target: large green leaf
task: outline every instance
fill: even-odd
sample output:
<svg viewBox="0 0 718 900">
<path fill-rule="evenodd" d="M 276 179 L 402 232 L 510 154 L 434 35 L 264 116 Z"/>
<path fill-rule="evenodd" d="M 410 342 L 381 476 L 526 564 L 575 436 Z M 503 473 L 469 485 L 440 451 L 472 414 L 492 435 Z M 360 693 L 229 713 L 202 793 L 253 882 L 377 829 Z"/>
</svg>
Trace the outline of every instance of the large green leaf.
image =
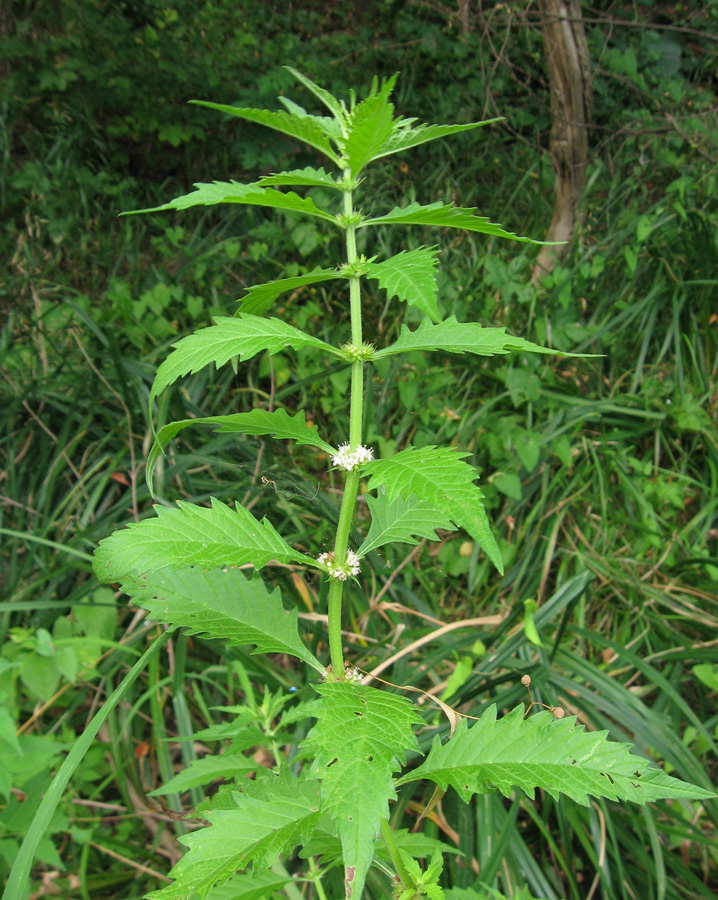
<svg viewBox="0 0 718 900">
<path fill-rule="evenodd" d="M 194 760 L 184 769 L 162 786 L 150 792 L 149 796 L 156 796 L 187 791 L 194 787 L 208 784 L 218 779 L 234 779 L 257 770 L 258 764 L 252 757 L 245 756 L 241 753 L 228 753 L 220 755 L 210 755 L 203 758 Z"/>
<path fill-rule="evenodd" d="M 406 751 L 419 749 L 411 726 L 422 721 L 411 704 L 402 698 L 371 687 L 344 682 L 336 682 L 316 686 L 321 698 L 311 710 L 318 720 L 301 746 L 314 757 L 310 771 L 312 777 L 321 779 L 321 808 L 335 819 L 342 842 L 345 871 L 346 900 L 360 898 L 367 872 L 373 858 L 375 842 L 382 820 L 389 817 L 388 800 L 396 797 L 392 775 L 403 763 Z"/>
<path fill-rule="evenodd" d="M 436 202 L 425 206 L 414 202 L 404 208 L 397 208 L 382 216 L 363 220 L 358 227 L 385 224 L 416 224 L 428 226 L 451 227 L 534 244 L 545 243 L 508 232 L 498 225 L 491 223 L 488 218 L 473 215 L 475 208 L 463 208 Z"/>
<path fill-rule="evenodd" d="M 261 187 L 256 184 L 243 184 L 234 181 L 226 182 L 215 181 L 211 183 L 196 183 L 194 192 L 175 198 L 167 203 L 157 207 L 135 210 L 128 214 L 155 212 L 175 209 L 180 210 L 198 206 L 205 206 L 229 203 L 275 208 L 317 217 L 338 225 L 336 217 L 317 207 L 311 198 L 303 198 L 293 192 L 284 192 L 269 188 Z"/>
<path fill-rule="evenodd" d="M 306 76 L 297 70 L 289 66 L 284 66 L 293 76 L 327 107 L 340 124 L 344 125 L 347 121 L 348 115 L 344 102 L 339 100 L 326 90 L 322 88 Z"/>
<path fill-rule="evenodd" d="M 491 529 L 483 504 L 483 493 L 473 482 L 478 476 L 473 468 L 461 460 L 470 454 L 459 452 L 449 447 L 440 448 L 429 446 L 419 449 L 409 448 L 387 459 L 376 460 L 362 466 L 362 472 L 372 475 L 368 485 L 369 490 L 378 490 L 384 485 L 387 500 L 391 501 L 399 497 L 410 498 L 413 493 L 421 500 L 442 512 L 457 525 L 465 529 L 480 545 L 499 571 L 503 573 L 502 558 Z"/>
<path fill-rule="evenodd" d="M 416 307 L 437 322 L 440 318 L 436 300 L 438 290 L 436 276 L 438 249 L 434 248 L 421 248 L 410 251 L 404 251 L 380 263 L 368 263 L 366 276 L 371 279 L 377 279 L 380 287 L 386 290 L 390 298 L 395 297 Z"/>
<path fill-rule="evenodd" d="M 342 274 L 333 269 L 315 269 L 314 271 L 303 275 L 280 279 L 263 284 L 253 285 L 247 288 L 247 292 L 241 302 L 241 313 L 261 315 L 269 309 L 280 294 L 287 291 L 313 284 L 343 278 Z"/>
<path fill-rule="evenodd" d="M 259 409 L 254 410 L 244 413 L 180 420 L 167 424 L 157 433 L 156 440 L 148 456 L 146 467 L 146 478 L 150 492 L 154 497 L 153 475 L 155 466 L 164 449 L 171 440 L 185 428 L 195 425 L 214 425 L 217 433 L 241 433 L 253 435 L 272 435 L 276 438 L 294 440 L 297 444 L 313 446 L 329 454 L 335 454 L 335 449 L 320 437 L 316 425 L 309 427 L 306 423 L 303 409 L 292 418 L 283 408 L 270 412 Z"/>
<path fill-rule="evenodd" d="M 333 176 L 325 172 L 324 168 L 316 169 L 309 166 L 302 169 L 294 170 L 274 174 L 260 178 L 257 183 L 260 187 L 273 186 L 298 186 L 321 187 L 329 187 L 339 191 L 342 189 Z"/>
<path fill-rule="evenodd" d="M 270 128 L 308 144 L 319 150 L 333 162 L 339 166 L 339 159 L 320 125 L 313 116 L 297 116 L 285 111 L 274 111 L 236 107 L 204 101 L 190 101 L 191 103 L 229 114 Z"/>
<path fill-rule="evenodd" d="M 212 811 L 205 814 L 212 826 L 178 838 L 189 850 L 169 873 L 176 879 L 172 884 L 147 895 L 155 900 L 178 900 L 195 894 L 204 899 L 214 886 L 223 884 L 240 870 L 253 863 L 253 873 L 260 874 L 276 861 L 280 854 L 289 852 L 307 839 L 319 816 L 319 797 L 315 784 L 293 777 L 286 769 L 278 776 L 262 772 L 255 782 L 248 782 L 237 798 L 237 808 Z"/>
<path fill-rule="evenodd" d="M 283 608 L 279 588 L 270 591 L 258 575 L 249 579 L 237 568 L 204 570 L 188 568 L 171 571 L 150 572 L 146 577 L 128 577 L 121 580 L 122 588 L 136 604 L 147 610 L 151 619 L 167 624 L 188 629 L 190 633 L 221 641 L 225 645 L 255 645 L 257 653 L 277 652 L 297 657 L 320 672 L 325 668 L 305 646 L 298 633 L 296 608 L 288 612 Z"/>
<path fill-rule="evenodd" d="M 207 900 L 268 900 L 276 894 L 280 894 L 282 887 L 292 880 L 290 876 L 283 877 L 270 872 L 265 872 L 259 875 L 237 875 L 221 887 L 213 888 L 207 896 Z"/>
<path fill-rule="evenodd" d="M 299 349 L 306 346 L 314 346 L 328 353 L 341 356 L 340 352 L 325 342 L 277 319 L 243 314 L 237 317 L 214 317 L 215 325 L 200 330 L 182 339 L 173 345 L 175 349 L 159 367 L 150 394 L 150 406 L 160 393 L 180 377 L 200 370 L 211 362 L 220 367 L 235 357 L 246 361 L 265 349 L 272 355 L 288 348 Z"/>
<path fill-rule="evenodd" d="M 460 125 L 433 125 L 421 124 L 413 126 L 414 119 L 404 119 L 395 124 L 393 132 L 380 152 L 372 159 L 377 159 L 392 154 L 406 150 L 424 143 L 494 123 L 503 120 L 501 118 L 494 119 Z"/>
<path fill-rule="evenodd" d="M 415 544 L 419 542 L 416 536 L 425 537 L 431 540 L 439 540 L 434 529 L 457 530 L 447 515 L 414 495 L 407 499 L 397 495 L 392 501 L 388 501 L 384 492 L 380 491 L 376 499 L 370 494 L 365 495 L 372 515 L 370 528 L 366 538 L 358 550 L 357 555 L 361 557 L 383 545 L 392 542 Z"/>
<path fill-rule="evenodd" d="M 113 583 L 128 575 L 143 574 L 162 569 L 183 569 L 190 566 L 209 568 L 224 566 L 238 566 L 250 563 L 258 569 L 272 559 L 282 562 L 298 561 L 315 566 L 315 560 L 293 549 L 282 539 L 268 520 L 258 521 L 248 510 L 238 505 L 235 510 L 213 498 L 210 509 L 178 500 L 178 508 L 155 507 L 158 516 L 131 524 L 101 541 L 94 555 L 93 566 L 100 581 Z"/>
<path fill-rule="evenodd" d="M 716 795 L 702 788 L 686 784 L 649 765 L 647 759 L 630 753 L 631 745 L 607 741 L 607 732 L 586 732 L 574 717 L 557 720 L 550 712 L 541 712 L 526 719 L 523 705 L 497 721 L 495 706 L 490 706 L 473 727 L 468 728 L 465 719 L 461 721 L 453 737 L 443 745 L 437 735 L 425 763 L 399 780 L 399 784 L 426 778 L 444 787 L 453 786 L 465 802 L 475 793 L 486 793 L 495 788 L 508 798 L 513 788 L 519 788 L 533 798 L 536 787 L 543 789 L 555 799 L 562 792 L 579 804 L 589 806 L 589 796 L 642 803 L 677 798 L 707 799 Z"/>
<path fill-rule="evenodd" d="M 406 325 L 402 326 L 400 335 L 395 343 L 375 353 L 374 359 L 413 350 L 446 351 L 456 353 L 471 353 L 482 356 L 490 356 L 518 351 L 565 356 L 561 352 L 543 347 L 525 339 L 506 334 L 504 327 L 484 327 L 477 323 L 459 323 L 454 315 L 439 324 L 432 324 L 427 317 L 422 321 L 417 329 L 412 332 Z"/>
<path fill-rule="evenodd" d="M 357 105 L 352 111 L 347 135 L 343 142 L 344 154 L 353 177 L 357 176 L 366 165 L 376 156 L 392 134 L 393 126 L 393 106 L 388 99 L 396 79 L 395 75 L 386 81 L 378 90 L 373 91 L 372 95 Z"/>
</svg>

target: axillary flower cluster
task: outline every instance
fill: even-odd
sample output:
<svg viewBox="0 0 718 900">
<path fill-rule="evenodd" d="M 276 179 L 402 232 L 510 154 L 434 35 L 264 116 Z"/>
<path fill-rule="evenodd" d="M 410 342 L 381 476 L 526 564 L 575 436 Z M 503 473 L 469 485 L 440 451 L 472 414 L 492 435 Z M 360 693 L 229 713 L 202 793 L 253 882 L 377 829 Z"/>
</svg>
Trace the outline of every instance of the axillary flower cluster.
<svg viewBox="0 0 718 900">
<path fill-rule="evenodd" d="M 337 454 L 332 457 L 332 463 L 334 467 L 343 469 L 347 471 L 352 471 L 356 469 L 361 465 L 373 459 L 373 449 L 360 445 L 351 451 L 349 443 L 343 443 L 338 449 Z"/>
<path fill-rule="evenodd" d="M 327 552 L 320 554 L 317 558 L 317 562 L 327 567 L 327 571 L 330 577 L 342 581 L 346 581 L 348 577 L 360 574 L 360 562 L 359 558 L 355 552 L 348 549 L 345 563 L 342 565 L 334 563 L 334 552 Z"/>
</svg>

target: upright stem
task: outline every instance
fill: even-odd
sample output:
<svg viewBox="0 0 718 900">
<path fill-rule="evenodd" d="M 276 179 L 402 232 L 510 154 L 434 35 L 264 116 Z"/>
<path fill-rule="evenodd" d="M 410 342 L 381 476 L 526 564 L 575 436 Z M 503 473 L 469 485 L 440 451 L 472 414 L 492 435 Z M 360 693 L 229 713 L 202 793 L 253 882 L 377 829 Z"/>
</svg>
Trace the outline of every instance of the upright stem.
<svg viewBox="0 0 718 900">
<path fill-rule="evenodd" d="M 341 678 L 344 670 L 341 633 L 343 583 L 337 579 L 331 579 L 328 598 L 328 628 L 331 662 L 334 673 Z M 348 548 L 349 535 L 353 519 L 360 476 L 356 470 L 347 474 L 338 524 L 334 550 L 334 559 L 339 565 L 345 561 Z M 363 384 L 363 361 L 357 360 L 352 363 L 351 382 L 349 436 L 350 450 L 355 450 L 362 440 Z M 349 279 L 349 287 L 352 343 L 357 349 L 362 346 L 360 277 L 354 276 Z M 346 230 L 347 263 L 352 264 L 357 259 L 355 225 L 349 224 Z M 349 218 L 353 215 L 352 191 L 347 189 L 344 193 L 344 213 Z M 348 169 L 344 174 L 348 180 L 352 174 Z"/>
</svg>

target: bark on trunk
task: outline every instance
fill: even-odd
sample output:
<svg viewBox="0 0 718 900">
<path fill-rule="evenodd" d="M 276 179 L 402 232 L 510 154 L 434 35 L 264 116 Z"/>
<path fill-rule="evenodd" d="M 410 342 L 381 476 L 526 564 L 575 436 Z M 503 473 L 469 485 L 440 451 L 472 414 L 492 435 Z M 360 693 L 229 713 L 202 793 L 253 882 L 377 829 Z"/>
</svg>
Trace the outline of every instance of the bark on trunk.
<svg viewBox="0 0 718 900">
<path fill-rule="evenodd" d="M 558 247 L 542 247 L 533 269 L 533 282 L 538 283 L 568 252 L 573 235 L 577 213 L 584 185 L 588 150 L 588 125 L 590 121 L 592 92 L 588 51 L 581 14 L 580 0 L 538 0 L 541 17 L 546 59 L 549 76 L 552 125 L 550 135 L 550 151 L 556 173 L 556 195 L 553 216 L 545 240 L 569 242 Z"/>
</svg>

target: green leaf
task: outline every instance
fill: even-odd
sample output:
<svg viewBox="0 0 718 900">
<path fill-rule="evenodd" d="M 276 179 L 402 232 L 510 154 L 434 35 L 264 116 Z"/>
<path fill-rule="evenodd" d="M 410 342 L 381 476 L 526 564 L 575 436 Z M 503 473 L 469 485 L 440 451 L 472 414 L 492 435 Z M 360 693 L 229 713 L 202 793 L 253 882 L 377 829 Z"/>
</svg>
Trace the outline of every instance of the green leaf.
<svg viewBox="0 0 718 900">
<path fill-rule="evenodd" d="M 502 559 L 483 506 L 483 493 L 473 482 L 478 477 L 476 471 L 462 460 L 469 453 L 461 453 L 450 447 L 440 448 L 430 446 L 420 449 L 409 448 L 387 459 L 377 460 L 363 465 L 362 472 L 372 475 L 368 485 L 368 490 L 377 490 L 383 485 L 386 490 L 386 498 L 390 501 L 398 497 L 410 498 L 412 494 L 444 513 L 457 525 L 465 529 L 481 546 L 499 571 L 503 574 Z"/>
<path fill-rule="evenodd" d="M 520 237 L 504 230 L 501 226 L 491 223 L 488 218 L 473 215 L 475 208 L 463 208 L 436 202 L 425 206 L 414 202 L 404 208 L 396 208 L 389 213 L 379 217 L 366 219 L 356 226 L 362 228 L 370 225 L 391 224 L 418 224 L 428 226 L 451 227 L 534 244 L 547 243 L 524 237 Z"/>
<path fill-rule="evenodd" d="M 257 183 L 260 187 L 271 186 L 294 186 L 329 187 L 341 191 L 341 187 L 332 175 L 326 172 L 323 168 L 317 169 L 310 167 L 274 174 L 260 178 Z"/>
<path fill-rule="evenodd" d="M 436 299 L 438 290 L 436 275 L 438 248 L 421 248 L 411 251 L 404 251 L 380 263 L 368 263 L 367 278 L 378 279 L 379 286 L 387 291 L 389 298 L 395 297 L 416 307 L 437 322 L 440 318 Z"/>
<path fill-rule="evenodd" d="M 278 353 L 291 346 L 295 350 L 307 346 L 313 346 L 335 355 L 341 356 L 340 352 L 330 345 L 276 318 L 267 318 L 244 314 L 238 317 L 214 317 L 215 325 L 201 329 L 173 344 L 174 350 L 159 367 L 150 394 L 150 409 L 155 398 L 178 378 L 198 371 L 210 363 L 220 367 L 235 357 L 246 360 L 265 350 L 272 354 Z"/>
<path fill-rule="evenodd" d="M 412 331 L 404 324 L 399 337 L 395 343 L 375 353 L 373 358 L 379 358 L 413 350 L 444 351 L 462 354 L 466 352 L 482 356 L 490 356 L 518 351 L 531 352 L 559 356 L 572 355 L 542 347 L 522 338 L 506 334 L 504 327 L 484 327 L 477 323 L 459 323 L 454 315 L 439 324 L 432 324 L 428 318 L 423 319 L 418 328 Z"/>
<path fill-rule="evenodd" d="M 431 540 L 438 540 L 435 529 L 457 530 L 450 519 L 442 512 L 424 501 L 419 500 L 415 495 L 408 498 L 397 496 L 390 502 L 381 490 L 376 498 L 367 493 L 366 499 L 370 509 L 372 518 L 368 535 L 357 552 L 359 558 L 390 542 L 416 544 L 419 540 L 415 536 L 425 537 Z"/>
<path fill-rule="evenodd" d="M 208 784 L 218 779 L 234 779 L 256 770 L 259 765 L 250 757 L 246 757 L 240 753 L 228 753 L 230 754 L 208 756 L 192 761 L 189 766 L 172 778 L 164 785 L 150 792 L 148 796 L 157 796 L 174 793 L 181 793 L 189 790 L 194 787 Z"/>
<path fill-rule="evenodd" d="M 268 520 L 259 521 L 245 508 L 238 505 L 234 510 L 212 497 L 212 508 L 198 506 L 179 500 L 176 508 L 155 507 L 158 516 L 131 524 L 101 541 L 94 555 L 93 566 L 99 580 L 109 583 L 115 582 L 128 575 L 143 574 L 161 569 L 183 569 L 190 566 L 210 568 L 251 564 L 258 569 L 272 559 L 282 562 L 297 561 L 316 566 L 315 560 L 293 549 L 282 539 Z"/>
<path fill-rule="evenodd" d="M 335 449 L 320 437 L 316 426 L 308 427 L 305 420 L 305 412 L 301 409 L 293 418 L 282 408 L 270 413 L 260 409 L 255 409 L 247 413 L 179 420 L 165 425 L 157 434 L 155 443 L 148 456 L 146 467 L 146 479 L 150 493 L 154 496 L 153 474 L 155 466 L 164 449 L 171 440 L 185 428 L 195 425 L 214 425 L 216 433 L 241 433 L 253 435 L 272 435 L 276 438 L 294 440 L 297 444 L 313 446 L 329 454 L 335 454 Z"/>
<path fill-rule="evenodd" d="M 284 111 L 274 111 L 236 107 L 204 101 L 189 101 L 194 104 L 230 114 L 251 122 L 265 126 L 308 144 L 321 152 L 339 167 L 340 161 L 320 125 L 313 116 L 300 117 Z"/>
<path fill-rule="evenodd" d="M 315 269 L 314 271 L 303 275 L 280 279 L 263 284 L 253 285 L 247 288 L 247 292 L 241 302 L 241 313 L 261 315 L 271 307 L 275 300 L 281 293 L 308 285 L 338 279 L 344 277 L 334 269 Z"/>
<path fill-rule="evenodd" d="M 422 722 L 412 705 L 402 698 L 371 687 L 343 682 L 335 682 L 315 686 L 321 698 L 311 710 L 318 720 L 301 746 L 314 757 L 310 771 L 312 777 L 321 779 L 321 808 L 335 819 L 343 847 L 346 897 L 360 899 L 367 872 L 374 854 L 374 845 L 382 819 L 389 819 L 388 800 L 396 797 L 392 775 L 403 763 L 405 752 L 419 748 L 411 726 Z"/>
<path fill-rule="evenodd" d="M 497 721 L 496 708 L 493 704 L 470 729 L 463 718 L 453 737 L 444 745 L 437 735 L 429 755 L 423 764 L 399 780 L 400 784 L 426 778 L 445 788 L 451 784 L 466 803 L 474 793 L 486 793 L 496 788 L 507 798 L 514 787 L 521 789 L 533 799 L 536 788 L 541 788 L 556 800 L 562 792 L 580 805 L 589 806 L 589 796 L 636 802 L 643 804 L 661 799 L 707 799 L 716 795 L 702 788 L 686 784 L 649 765 L 647 759 L 630 753 L 631 745 L 607 741 L 607 732 L 586 732 L 574 717 L 557 720 L 550 712 L 541 712 L 525 720 L 523 705 Z"/>
<path fill-rule="evenodd" d="M 385 145 L 392 132 L 393 120 L 393 106 L 388 100 L 396 79 L 395 75 L 386 81 L 381 88 L 356 106 L 351 115 L 347 136 L 343 142 L 344 153 L 353 177 L 357 176 Z"/>
<path fill-rule="evenodd" d="M 249 579 L 237 568 L 215 569 L 206 572 L 194 567 L 173 571 L 153 572 L 142 578 L 128 577 L 121 580 L 122 590 L 131 597 L 134 603 L 146 609 L 152 620 L 185 628 L 191 633 L 219 641 L 226 645 L 255 645 L 255 653 L 282 653 L 297 657 L 322 673 L 325 668 L 305 646 L 298 633 L 296 608 L 288 612 L 282 607 L 280 589 L 269 590 L 258 574 Z"/>
<path fill-rule="evenodd" d="M 344 103 L 297 70 L 289 66 L 284 66 L 293 76 L 327 107 L 342 126 L 346 123 L 348 116 Z"/>
<path fill-rule="evenodd" d="M 337 224 L 336 217 L 319 208 L 310 198 L 303 198 L 293 192 L 284 192 L 269 188 L 264 188 L 254 184 L 243 184 L 234 181 L 226 182 L 215 181 L 211 183 L 196 183 L 194 192 L 180 196 L 160 206 L 127 212 L 124 215 L 164 211 L 173 209 L 181 210 L 198 206 L 205 206 L 229 203 L 276 208 L 312 216 Z"/>
<path fill-rule="evenodd" d="M 290 882 L 293 878 L 276 875 L 272 872 L 266 872 L 259 875 L 237 875 L 223 886 L 212 889 L 207 896 L 207 900 L 266 900 L 280 892 L 283 887 Z"/>
<path fill-rule="evenodd" d="M 178 838 L 190 849 L 170 872 L 175 882 L 146 896 L 155 900 L 178 900 L 195 892 L 204 899 L 214 886 L 223 884 L 238 871 L 254 863 L 253 873 L 260 874 L 275 862 L 282 853 L 290 852 L 307 838 L 319 816 L 319 800 L 316 786 L 306 780 L 294 778 L 286 769 L 279 776 L 261 773 L 255 782 L 250 782 L 237 797 L 237 809 L 216 810 L 205 814 L 212 826 Z"/>
<path fill-rule="evenodd" d="M 502 117 L 494 119 L 460 125 L 433 125 L 421 124 L 414 127 L 412 123 L 416 120 L 410 119 L 400 120 L 400 124 L 394 128 L 393 132 L 382 149 L 373 159 L 377 159 L 438 139 L 457 133 L 463 132 L 487 125 L 502 121 Z"/>
</svg>

